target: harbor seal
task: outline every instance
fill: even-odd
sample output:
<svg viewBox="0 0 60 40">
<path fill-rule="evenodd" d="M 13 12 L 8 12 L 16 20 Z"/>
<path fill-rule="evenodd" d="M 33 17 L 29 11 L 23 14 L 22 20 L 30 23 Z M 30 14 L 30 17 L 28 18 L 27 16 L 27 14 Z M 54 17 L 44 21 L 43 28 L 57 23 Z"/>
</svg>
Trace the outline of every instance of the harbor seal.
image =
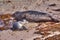
<svg viewBox="0 0 60 40">
<path fill-rule="evenodd" d="M 19 21 L 25 19 L 28 21 L 33 22 L 41 22 L 54 21 L 56 22 L 59 21 L 53 18 L 52 17 L 50 14 L 42 12 L 36 11 L 32 11 L 28 10 L 30 11 L 25 11 L 21 12 L 17 11 L 14 13 L 13 14 L 13 18 L 14 16 L 16 20 Z"/>
<path fill-rule="evenodd" d="M 15 30 L 27 30 L 27 29 L 24 25 L 23 27 L 23 23 L 19 21 L 18 22 L 14 22 L 13 25 L 14 26 L 10 29 Z"/>
</svg>

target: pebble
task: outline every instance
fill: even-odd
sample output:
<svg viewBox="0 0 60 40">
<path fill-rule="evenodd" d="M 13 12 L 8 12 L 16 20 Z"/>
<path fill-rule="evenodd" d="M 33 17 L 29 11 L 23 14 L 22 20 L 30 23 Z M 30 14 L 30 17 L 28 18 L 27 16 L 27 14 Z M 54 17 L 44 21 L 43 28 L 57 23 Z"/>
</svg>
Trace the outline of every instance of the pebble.
<svg viewBox="0 0 60 40">
<path fill-rule="evenodd" d="M 50 6 L 56 6 L 56 4 L 54 3 L 50 4 L 48 5 Z"/>
<path fill-rule="evenodd" d="M 54 11 L 60 11 L 60 8 L 55 8 L 57 9 L 51 9 Z"/>
<path fill-rule="evenodd" d="M 5 25 L 3 20 L 0 19 L 0 27 L 3 27 Z"/>
</svg>

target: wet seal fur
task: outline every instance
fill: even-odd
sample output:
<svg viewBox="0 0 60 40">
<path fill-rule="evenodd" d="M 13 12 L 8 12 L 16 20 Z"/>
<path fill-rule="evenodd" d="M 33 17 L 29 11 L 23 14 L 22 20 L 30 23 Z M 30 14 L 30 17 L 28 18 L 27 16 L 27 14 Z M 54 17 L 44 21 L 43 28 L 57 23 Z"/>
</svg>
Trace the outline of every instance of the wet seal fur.
<svg viewBox="0 0 60 40">
<path fill-rule="evenodd" d="M 34 22 L 47 22 L 48 21 L 59 22 L 57 19 L 52 18 L 52 16 L 50 14 L 42 12 L 29 10 L 30 11 L 25 11 L 21 12 L 17 11 L 15 13 L 14 12 L 12 16 L 16 18 L 15 19 L 18 21 L 22 21 L 20 20 L 26 19 L 27 21 Z"/>
<path fill-rule="evenodd" d="M 14 22 L 13 24 L 13 28 L 10 29 L 15 30 L 26 30 L 28 29 L 24 26 L 22 26 L 24 25 L 19 22 Z"/>
</svg>

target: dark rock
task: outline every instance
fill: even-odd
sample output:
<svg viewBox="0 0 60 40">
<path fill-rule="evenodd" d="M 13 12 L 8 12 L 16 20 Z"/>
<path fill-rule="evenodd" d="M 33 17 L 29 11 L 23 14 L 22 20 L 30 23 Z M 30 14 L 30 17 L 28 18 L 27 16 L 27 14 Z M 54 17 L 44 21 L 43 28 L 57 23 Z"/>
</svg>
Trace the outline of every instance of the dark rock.
<svg viewBox="0 0 60 40">
<path fill-rule="evenodd" d="M 12 3 L 10 2 L 12 1 L 8 0 L 7 3 Z"/>
<path fill-rule="evenodd" d="M 34 40 L 41 40 L 41 38 L 37 37 L 37 38 L 32 39 Z"/>
<path fill-rule="evenodd" d="M 58 8 L 56 9 L 51 9 L 54 11 L 60 11 L 60 9 Z"/>
<path fill-rule="evenodd" d="M 4 27 L 4 25 L 5 25 L 3 20 L 0 19 L 0 27 Z"/>
<path fill-rule="evenodd" d="M 56 6 L 56 4 L 54 2 L 53 4 L 49 4 L 49 6 Z"/>
<path fill-rule="evenodd" d="M 22 38 L 21 40 L 23 40 Z"/>
</svg>

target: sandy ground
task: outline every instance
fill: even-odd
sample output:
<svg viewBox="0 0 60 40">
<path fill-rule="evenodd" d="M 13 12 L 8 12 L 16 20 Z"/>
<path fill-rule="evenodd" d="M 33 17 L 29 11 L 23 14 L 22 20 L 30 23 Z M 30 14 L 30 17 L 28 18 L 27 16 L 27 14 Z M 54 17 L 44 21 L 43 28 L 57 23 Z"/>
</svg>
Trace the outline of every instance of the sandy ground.
<svg viewBox="0 0 60 40">
<path fill-rule="evenodd" d="M 60 40 L 60 35 L 59 37 L 60 33 L 60 23 L 52 23 L 48 22 L 46 23 L 40 23 L 39 27 L 38 24 L 39 23 L 31 23 L 25 24 L 25 25 L 28 30 L 18 31 L 13 31 L 9 29 L 7 30 L 0 31 L 0 40 Z M 15 12 L 16 11 L 21 11 L 34 10 L 48 13 L 52 14 L 53 12 L 54 16 L 60 15 L 60 11 L 53 11 L 56 9 L 60 9 L 60 0 L 0 0 L 0 14 L 5 14 L 10 13 L 11 14 Z M 51 6 L 52 3 L 53 6 Z M 60 20 L 60 17 L 58 17 L 59 18 Z"/>
</svg>

